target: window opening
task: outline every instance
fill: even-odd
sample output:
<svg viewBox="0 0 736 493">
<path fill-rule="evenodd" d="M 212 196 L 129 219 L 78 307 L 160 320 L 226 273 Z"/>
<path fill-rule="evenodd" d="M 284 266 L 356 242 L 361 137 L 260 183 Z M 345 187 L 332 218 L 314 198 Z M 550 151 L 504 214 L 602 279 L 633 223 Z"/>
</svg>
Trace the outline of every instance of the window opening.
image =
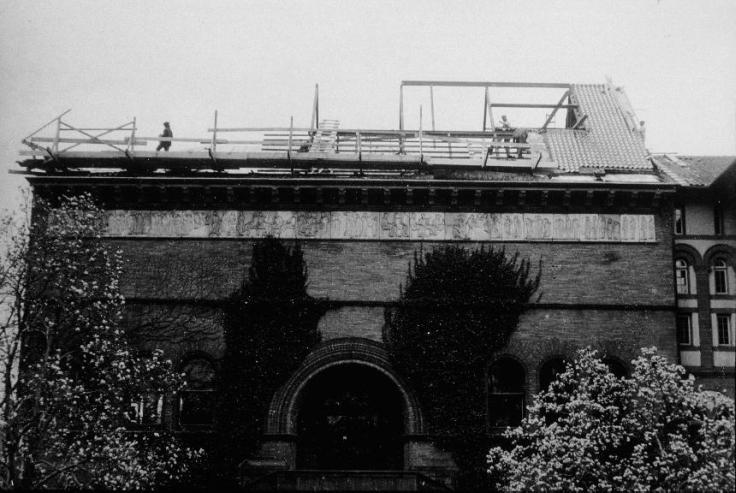
<svg viewBox="0 0 736 493">
<path fill-rule="evenodd" d="M 627 369 L 622 363 L 617 360 L 613 358 L 608 357 L 603 359 L 603 363 L 606 364 L 612 374 L 618 378 L 624 378 L 629 376 L 629 373 Z"/>
<path fill-rule="evenodd" d="M 685 260 L 681 259 L 677 259 L 675 263 L 676 282 L 676 286 L 677 294 L 682 295 L 686 295 L 690 293 L 689 286 L 689 265 Z"/>
<path fill-rule="evenodd" d="M 212 363 L 202 357 L 188 361 L 184 367 L 184 372 L 187 384 L 184 390 L 180 391 L 179 402 L 179 424 L 184 425 L 209 425 L 213 424 L 214 408 L 213 404 L 214 396 L 213 384 L 215 376 L 215 372 Z"/>
<path fill-rule="evenodd" d="M 677 319 L 677 339 L 679 345 L 692 345 L 691 328 L 691 314 L 678 314 Z"/>
<path fill-rule="evenodd" d="M 679 206 L 674 209 L 674 230 L 675 234 L 681 235 L 685 235 L 685 214 L 684 207 Z"/>
<path fill-rule="evenodd" d="M 558 377 L 559 374 L 564 373 L 565 369 L 565 361 L 561 358 L 553 358 L 548 361 L 541 367 L 540 374 L 540 391 L 546 391 L 554 380 Z"/>
<path fill-rule="evenodd" d="M 728 294 L 728 278 L 727 265 L 725 260 L 719 259 L 715 261 L 713 269 L 714 274 L 715 294 Z"/>
<path fill-rule="evenodd" d="M 718 343 L 718 345 L 731 345 L 730 320 L 730 314 L 718 314 L 717 317 Z"/>
<path fill-rule="evenodd" d="M 131 424 L 141 426 L 153 426 L 162 424 L 163 396 L 161 393 L 150 392 L 144 394 L 132 402 L 129 411 L 125 414 Z"/>
<path fill-rule="evenodd" d="M 523 367 L 517 362 L 509 358 L 503 358 L 492 365 L 489 370 L 488 379 L 488 402 L 489 422 L 491 427 L 499 427 L 518 426 L 523 418 L 524 412 L 525 373 Z"/>
<path fill-rule="evenodd" d="M 721 203 L 714 205 L 713 215 L 714 219 L 714 235 L 723 235 L 724 233 L 723 213 Z"/>
</svg>

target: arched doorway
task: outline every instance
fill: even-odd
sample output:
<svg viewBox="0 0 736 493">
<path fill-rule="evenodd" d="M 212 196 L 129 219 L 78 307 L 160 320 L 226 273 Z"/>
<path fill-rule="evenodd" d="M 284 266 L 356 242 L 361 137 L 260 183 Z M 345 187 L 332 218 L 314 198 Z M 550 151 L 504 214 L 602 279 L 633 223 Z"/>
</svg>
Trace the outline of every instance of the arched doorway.
<svg viewBox="0 0 736 493">
<path fill-rule="evenodd" d="M 300 391 L 297 424 L 297 469 L 377 470 L 403 469 L 403 449 L 402 438 L 404 431 L 403 398 L 395 383 L 387 376 L 373 367 L 356 363 L 346 363 L 329 367 L 313 376 Z"/>
</svg>

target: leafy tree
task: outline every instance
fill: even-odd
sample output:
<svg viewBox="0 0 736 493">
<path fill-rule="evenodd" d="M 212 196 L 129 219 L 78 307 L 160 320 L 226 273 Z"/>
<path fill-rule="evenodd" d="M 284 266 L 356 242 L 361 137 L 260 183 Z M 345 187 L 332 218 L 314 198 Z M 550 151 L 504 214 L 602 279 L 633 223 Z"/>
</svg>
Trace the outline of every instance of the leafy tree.
<svg viewBox="0 0 736 493">
<path fill-rule="evenodd" d="M 110 252 L 100 240 L 100 212 L 88 195 L 64 198 L 54 207 L 40 200 L 34 204 L 33 218 L 4 217 L 0 249 L 0 375 L 2 379 L 0 409 L 0 453 L 3 459 L 0 474 L 0 489 L 82 488 L 111 489 L 150 488 L 180 480 L 186 472 L 187 460 L 196 455 L 181 448 L 172 437 L 161 431 L 151 435 L 130 433 L 125 427 L 131 415 L 131 404 L 179 389 L 180 379 L 159 351 L 146 358 L 141 357 L 130 347 L 120 323 L 124 301 L 119 288 L 121 265 L 119 252 Z M 147 409 L 149 416 L 156 411 L 155 406 Z"/>
<path fill-rule="evenodd" d="M 505 434 L 511 446 L 508 450 L 493 447 L 488 456 L 489 470 L 502 489 L 517 490 L 610 491 L 681 491 L 733 491 L 735 486 L 734 445 L 734 401 L 721 394 L 701 391 L 694 387 L 694 379 L 681 367 L 670 363 L 652 349 L 642 349 L 642 354 L 633 362 L 634 370 L 631 378 L 616 378 L 594 350 L 580 350 L 577 357 L 548 389 L 540 394 L 520 427 L 510 430 Z"/>
<path fill-rule="evenodd" d="M 225 478 L 233 477 L 234 467 L 256 450 L 261 435 L 264 431 L 264 423 L 270 401 L 274 393 L 300 365 L 304 358 L 321 339 L 316 325 L 324 312 L 323 303 L 307 294 L 308 274 L 299 243 L 290 248 L 282 240 L 270 237 L 254 244 L 249 276 L 238 291 L 231 296 L 225 314 L 225 332 L 226 348 L 218 383 L 219 402 L 216 423 L 218 434 L 218 453 L 215 460 Z"/>
<path fill-rule="evenodd" d="M 508 258 L 504 250 L 486 249 L 469 250 L 458 246 L 449 246 L 426 253 L 420 252 L 416 254 L 397 308 L 391 316 L 386 338 L 394 365 L 415 391 L 422 406 L 429 431 L 440 445 L 451 451 L 460 469 L 460 486 L 464 489 L 481 487 L 485 476 L 482 458 L 488 448 L 485 393 L 483 389 L 488 364 L 493 355 L 507 344 L 527 303 L 538 287 L 540 277 L 530 275 L 530 262 L 515 255 Z"/>
</svg>

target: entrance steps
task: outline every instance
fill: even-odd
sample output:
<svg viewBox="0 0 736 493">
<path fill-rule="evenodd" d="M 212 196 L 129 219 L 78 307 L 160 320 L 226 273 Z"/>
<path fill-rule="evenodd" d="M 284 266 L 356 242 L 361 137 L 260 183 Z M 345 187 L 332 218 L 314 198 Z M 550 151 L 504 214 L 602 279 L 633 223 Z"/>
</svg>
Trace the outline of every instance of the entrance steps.
<svg viewBox="0 0 736 493">
<path fill-rule="evenodd" d="M 335 470 L 294 470 L 292 471 L 276 471 L 268 474 L 245 485 L 246 490 L 255 491 L 288 491 L 292 492 L 305 491 L 427 491 L 452 491 L 446 485 L 423 474 L 410 471 Z"/>
</svg>

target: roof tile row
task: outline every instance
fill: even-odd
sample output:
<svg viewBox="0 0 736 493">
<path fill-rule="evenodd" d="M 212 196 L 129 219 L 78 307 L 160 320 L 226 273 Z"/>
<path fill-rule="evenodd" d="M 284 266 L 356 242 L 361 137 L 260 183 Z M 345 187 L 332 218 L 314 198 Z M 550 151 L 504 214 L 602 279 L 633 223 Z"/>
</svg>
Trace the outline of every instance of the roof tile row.
<svg viewBox="0 0 736 493">
<path fill-rule="evenodd" d="M 615 93 L 619 90 L 605 85 L 578 85 L 571 86 L 571 100 L 579 105 L 580 116 L 587 115 L 584 129 L 575 130 L 569 129 L 549 129 L 545 134 L 545 141 L 554 160 L 562 171 L 575 172 L 582 168 L 599 168 L 617 170 L 651 170 L 652 166 L 648 159 L 642 135 L 628 123 L 621 97 Z M 628 116 L 633 119 L 633 114 Z"/>
</svg>

